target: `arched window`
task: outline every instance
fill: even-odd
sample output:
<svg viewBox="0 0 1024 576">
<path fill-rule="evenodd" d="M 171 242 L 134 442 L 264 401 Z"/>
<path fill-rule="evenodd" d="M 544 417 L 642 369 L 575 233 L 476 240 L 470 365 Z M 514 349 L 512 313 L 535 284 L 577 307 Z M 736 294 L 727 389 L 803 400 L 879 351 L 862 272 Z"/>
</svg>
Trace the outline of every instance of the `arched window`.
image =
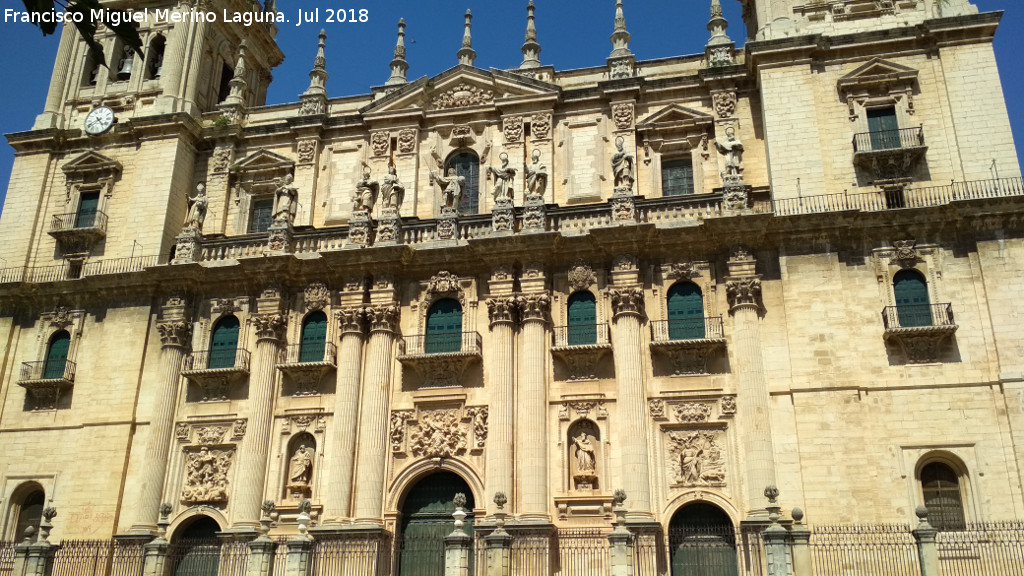
<svg viewBox="0 0 1024 576">
<path fill-rule="evenodd" d="M 48 345 L 44 363 L 43 374 L 43 379 L 59 379 L 64 378 L 71 338 L 69 332 L 62 330 L 52 336 Z"/>
<path fill-rule="evenodd" d="M 28 482 L 18 487 L 12 495 L 11 500 L 12 505 L 11 518 L 15 520 L 14 533 L 8 535 L 9 539 L 20 541 L 24 538 L 26 529 L 30 526 L 38 530 L 42 519 L 42 514 L 45 504 L 45 493 L 42 487 L 36 482 Z"/>
<path fill-rule="evenodd" d="M 436 353 L 457 352 L 461 350 L 462 323 L 462 310 L 459 302 L 453 299 L 443 299 L 434 303 L 430 308 L 427 315 L 427 326 L 425 338 L 425 352 L 429 354 Z"/>
<path fill-rule="evenodd" d="M 454 175 L 465 177 L 465 185 L 459 210 L 460 214 L 477 214 L 479 210 L 479 182 L 480 162 L 478 156 L 469 150 L 452 155 L 448 160 L 445 167 L 446 176 L 449 169 L 454 169 Z"/>
<path fill-rule="evenodd" d="M 927 285 L 925 279 L 919 272 L 912 270 L 904 270 L 895 274 L 893 281 L 895 302 L 900 327 L 909 327 L 928 326 L 932 325 L 932 317 Z"/>
<path fill-rule="evenodd" d="M 210 354 L 208 368 L 212 369 L 219 368 L 234 368 L 238 344 L 239 334 L 239 320 L 232 315 L 220 319 L 216 324 L 213 330 L 210 346 Z"/>
<path fill-rule="evenodd" d="M 327 332 L 327 315 L 321 311 L 316 311 L 307 315 L 303 321 L 299 357 L 299 362 L 324 362 Z"/>
<path fill-rule="evenodd" d="M 921 469 L 920 475 L 924 504 L 928 510 L 928 521 L 939 530 L 961 530 L 965 528 L 965 518 L 960 479 L 956 471 L 948 463 L 935 461 L 927 464 Z"/>
<path fill-rule="evenodd" d="M 588 345 L 597 343 L 597 329 L 596 300 L 594 295 L 588 291 L 578 291 L 570 296 L 567 309 L 568 325 L 567 341 L 568 345 Z"/>
<path fill-rule="evenodd" d="M 735 531 L 730 519 L 720 508 L 708 503 L 697 502 L 684 506 L 673 515 L 669 527 L 669 539 L 672 576 L 701 576 L 705 575 L 726 576 L 736 576 L 738 572 Z"/>
<path fill-rule="evenodd" d="M 668 290 L 667 303 L 669 338 L 673 340 L 688 340 L 705 338 L 706 333 L 705 324 L 703 298 L 700 288 L 692 282 L 678 282 Z"/>
<path fill-rule="evenodd" d="M 162 68 L 166 44 L 166 41 L 163 35 L 157 34 L 151 42 L 147 57 L 146 76 L 147 79 L 159 79 L 162 74 Z"/>
</svg>

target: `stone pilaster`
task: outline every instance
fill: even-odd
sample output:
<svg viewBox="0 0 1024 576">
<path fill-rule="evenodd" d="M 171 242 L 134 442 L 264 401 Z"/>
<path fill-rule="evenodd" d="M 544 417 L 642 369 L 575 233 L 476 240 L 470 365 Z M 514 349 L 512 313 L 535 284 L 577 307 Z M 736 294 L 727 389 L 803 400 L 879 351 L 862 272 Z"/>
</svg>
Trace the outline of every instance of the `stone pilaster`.
<svg viewBox="0 0 1024 576">
<path fill-rule="evenodd" d="M 161 340 L 160 371 L 160 383 L 155 393 L 154 411 L 146 444 L 147 463 L 140 472 L 140 492 L 134 508 L 136 516 L 132 528 L 133 532 L 149 532 L 156 528 L 159 515 L 168 458 L 171 442 L 174 417 L 176 409 L 182 359 L 191 345 L 191 323 L 186 319 L 184 302 L 178 298 L 171 298 L 163 309 L 163 319 L 158 322 L 156 327 Z"/>
<path fill-rule="evenodd" d="M 275 297 L 263 297 L 258 304 L 259 314 L 252 317 L 257 339 L 256 348 L 252 358 L 249 386 L 249 416 L 247 433 L 239 449 L 232 501 L 233 506 L 234 528 L 254 528 L 258 525 L 265 484 L 266 467 L 272 423 L 277 360 L 287 318 L 278 311 L 265 312 L 266 309 L 280 308 L 280 299 Z"/>
<path fill-rule="evenodd" d="M 488 488 L 497 492 L 512 493 L 513 484 L 514 434 L 515 333 L 518 312 L 515 296 L 504 296 L 487 300 L 492 341 L 489 351 L 487 372 L 490 376 L 490 416 L 486 471 Z M 490 506 L 490 513 L 495 509 Z"/>
<path fill-rule="evenodd" d="M 327 479 L 330 497 L 325 500 L 324 518 L 328 523 L 335 523 L 350 515 L 354 465 L 356 448 L 355 442 L 358 421 L 361 366 L 363 342 L 363 311 L 361 307 L 348 307 L 336 313 L 341 339 L 337 362 L 337 373 L 334 414 L 330 443 Z"/>
<path fill-rule="evenodd" d="M 183 60 L 179 74 L 187 76 L 185 83 L 178 82 L 179 87 L 175 87 L 169 83 L 169 79 L 164 80 L 164 86 L 171 86 L 170 93 L 184 101 L 174 111 L 198 112 L 199 106 L 198 100 L 200 95 L 198 88 L 201 84 L 201 75 L 203 68 L 198 61 L 194 62 Z M 202 21 L 197 21 L 189 25 L 185 30 L 182 46 L 192 46 L 191 54 L 198 55 L 204 54 L 207 41 L 207 27 L 212 25 Z M 170 49 L 175 45 L 169 37 L 166 46 Z M 165 71 L 170 63 L 165 61 Z M 181 91 L 181 86 L 186 87 L 186 91 Z"/>
<path fill-rule="evenodd" d="M 641 286 L 612 287 L 609 291 L 614 316 L 613 350 L 617 387 L 617 409 L 618 449 L 620 454 L 622 486 L 630 498 L 629 519 L 651 520 L 651 497 L 648 444 L 648 423 L 642 357 L 643 352 L 641 333 L 644 314 L 644 294 Z"/>
<path fill-rule="evenodd" d="M 767 514 L 766 509 L 756 504 L 762 501 L 764 486 L 775 485 L 774 453 L 770 421 L 770 401 L 763 357 L 760 330 L 761 290 L 761 279 L 755 272 L 755 260 L 745 249 L 737 249 L 728 263 L 730 275 L 727 279 L 727 293 L 734 322 L 734 330 L 737 388 L 737 421 L 743 449 L 742 459 L 746 468 L 746 484 L 748 495 L 748 514 L 753 517 L 764 518 Z"/>
<path fill-rule="evenodd" d="M 370 332 L 367 348 L 364 384 L 360 401 L 360 424 L 358 434 L 359 455 L 356 467 L 357 472 L 354 517 L 358 523 L 381 524 L 386 463 L 390 451 L 388 445 L 388 409 L 391 383 L 394 341 L 400 313 L 397 303 L 371 305 L 366 308 L 366 319 Z"/>
<path fill-rule="evenodd" d="M 522 520 L 549 521 L 548 426 L 547 359 L 547 347 L 551 300 L 547 292 L 520 295 L 518 299 L 523 326 L 522 331 L 522 350 L 519 373 L 520 385 L 517 407 L 520 415 L 516 420 L 516 457 L 519 473 L 519 513 Z"/>
</svg>

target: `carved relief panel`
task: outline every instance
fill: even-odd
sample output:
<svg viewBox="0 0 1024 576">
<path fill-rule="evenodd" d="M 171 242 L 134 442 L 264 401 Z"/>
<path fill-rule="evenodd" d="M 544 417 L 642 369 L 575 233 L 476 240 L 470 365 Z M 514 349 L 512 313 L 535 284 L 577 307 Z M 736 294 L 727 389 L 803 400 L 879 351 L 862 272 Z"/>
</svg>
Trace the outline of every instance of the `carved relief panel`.
<svg viewBox="0 0 1024 576">
<path fill-rule="evenodd" d="M 182 448 L 174 464 L 180 467 L 181 477 L 177 500 L 184 506 L 207 505 L 222 507 L 229 502 L 233 480 L 231 473 L 237 446 L 244 438 L 247 426 L 247 419 L 207 419 L 179 422 L 175 426 L 175 437 Z"/>
<path fill-rule="evenodd" d="M 419 458 L 449 458 L 481 453 L 485 447 L 488 434 L 488 408 L 481 406 L 460 406 L 456 407 L 422 407 L 415 410 L 399 410 L 391 412 L 389 437 L 392 453 L 397 456 Z"/>
</svg>

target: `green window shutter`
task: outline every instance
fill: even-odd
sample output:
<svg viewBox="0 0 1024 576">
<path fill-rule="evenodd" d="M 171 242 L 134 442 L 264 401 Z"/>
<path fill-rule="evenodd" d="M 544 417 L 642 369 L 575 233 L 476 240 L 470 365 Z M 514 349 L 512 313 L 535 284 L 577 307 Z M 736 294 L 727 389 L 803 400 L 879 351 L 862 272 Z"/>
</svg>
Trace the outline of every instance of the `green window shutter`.
<svg viewBox="0 0 1024 576">
<path fill-rule="evenodd" d="M 454 299 L 445 299 L 437 302 L 428 310 L 427 323 L 427 329 L 425 345 L 425 352 L 429 354 L 437 353 L 456 352 L 461 351 L 462 323 L 462 310 L 460 304 Z"/>
<path fill-rule="evenodd" d="M 582 345 L 597 344 L 597 326 L 596 299 L 590 291 L 580 291 L 571 295 L 568 301 L 568 326 L 567 341 L 568 345 Z"/>
<path fill-rule="evenodd" d="M 64 377 L 65 368 L 70 344 L 70 334 L 66 331 L 61 331 L 53 336 L 48 346 L 46 357 L 44 364 L 43 379 L 59 379 Z"/>
<path fill-rule="evenodd" d="M 867 110 L 867 116 L 872 147 L 873 150 L 886 150 L 900 147 L 899 128 L 895 109 L 891 107 L 887 108 L 871 109 Z"/>
<path fill-rule="evenodd" d="M 234 316 L 227 316 L 219 321 L 214 328 L 211 340 L 208 368 L 212 369 L 221 368 L 230 368 L 234 366 L 239 336 L 239 320 Z"/>
<path fill-rule="evenodd" d="M 76 228 L 88 228 L 94 225 L 99 203 L 99 192 L 85 193 L 81 195 L 80 200 L 79 207 L 76 219 Z"/>
<path fill-rule="evenodd" d="M 928 326 L 932 325 L 932 317 L 927 285 L 922 275 L 916 271 L 904 270 L 894 275 L 894 293 L 898 319 L 900 327 L 909 327 Z"/>
<path fill-rule="evenodd" d="M 668 292 L 667 305 L 669 328 L 669 339 L 674 340 L 704 339 L 706 334 L 705 327 L 704 308 L 701 290 L 697 285 L 690 282 L 680 282 L 673 285 Z"/>
<path fill-rule="evenodd" d="M 694 180 L 692 159 L 687 158 L 664 161 L 662 164 L 662 178 L 663 196 L 672 196 L 689 195 L 694 193 Z"/>
<path fill-rule="evenodd" d="M 479 213 L 479 187 L 480 165 L 479 158 L 472 152 L 462 152 L 449 159 L 445 171 L 447 175 L 447 168 L 455 168 L 455 174 L 465 178 L 465 185 L 459 209 L 460 214 L 470 215 Z"/>
<path fill-rule="evenodd" d="M 324 360 L 327 332 L 327 317 L 325 313 L 318 311 L 310 314 L 303 320 L 299 359 L 300 362 L 321 362 Z"/>
<path fill-rule="evenodd" d="M 273 199 L 261 199 L 253 201 L 250 212 L 249 232 L 252 233 L 266 232 L 272 223 Z"/>
</svg>

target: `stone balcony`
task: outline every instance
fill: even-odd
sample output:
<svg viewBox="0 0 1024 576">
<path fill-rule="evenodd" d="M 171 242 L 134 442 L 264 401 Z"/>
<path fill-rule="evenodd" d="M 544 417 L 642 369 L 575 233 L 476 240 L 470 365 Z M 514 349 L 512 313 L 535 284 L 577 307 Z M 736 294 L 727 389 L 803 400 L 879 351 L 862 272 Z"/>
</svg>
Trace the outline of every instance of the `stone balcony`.
<svg viewBox="0 0 1024 576">
<path fill-rule="evenodd" d="M 71 387 L 75 380 L 76 365 L 74 361 L 65 360 L 61 362 L 44 361 L 26 362 L 22 364 L 17 384 L 25 389 L 31 397 L 34 409 L 55 409 L 61 392 Z"/>
<path fill-rule="evenodd" d="M 654 321 L 650 323 L 652 335 L 651 351 L 667 358 L 671 364 L 673 375 L 704 374 L 708 372 L 708 360 L 726 347 L 722 317 L 717 317 Z"/>
<path fill-rule="evenodd" d="M 923 157 L 927 151 L 922 127 L 893 130 L 878 131 L 856 134 L 853 139 L 854 163 L 869 173 L 877 186 L 884 186 L 911 182 L 914 164 Z"/>
<path fill-rule="evenodd" d="M 98 242 L 106 236 L 107 215 L 99 210 L 94 212 L 57 214 L 53 216 L 48 233 L 57 240 L 66 254 L 87 254 L 93 247 Z"/>
<path fill-rule="evenodd" d="M 320 393 L 319 384 L 324 375 L 336 369 L 336 348 L 333 343 L 325 342 L 290 345 L 283 351 L 282 361 L 276 366 L 286 378 L 286 386 L 292 396 L 313 396 Z"/>
<path fill-rule="evenodd" d="M 607 322 L 593 325 L 556 326 L 553 331 L 553 344 L 551 350 L 553 354 L 564 362 L 569 372 L 569 380 L 593 380 L 598 378 L 597 371 L 598 365 L 603 357 L 612 350 L 609 327 Z"/>
<path fill-rule="evenodd" d="M 883 337 L 887 341 L 895 341 L 903 350 L 909 363 L 915 364 L 940 362 L 942 357 L 946 341 L 956 333 L 958 327 L 955 322 L 951 303 L 936 304 L 904 305 L 885 307 L 882 312 L 884 331 Z"/>
<path fill-rule="evenodd" d="M 189 399 L 204 402 L 225 401 L 230 399 L 231 386 L 249 375 L 250 353 L 246 350 L 240 348 L 233 351 L 226 350 L 194 352 L 186 356 L 183 360 L 181 373 L 191 384 L 195 385 L 199 393 L 195 396 L 189 395 Z"/>
<path fill-rule="evenodd" d="M 454 332 L 452 333 L 441 333 L 421 334 L 402 338 L 399 360 L 403 366 L 413 369 L 422 377 L 424 387 L 460 386 L 463 374 L 470 365 L 482 361 L 482 336 L 477 332 Z"/>
</svg>

